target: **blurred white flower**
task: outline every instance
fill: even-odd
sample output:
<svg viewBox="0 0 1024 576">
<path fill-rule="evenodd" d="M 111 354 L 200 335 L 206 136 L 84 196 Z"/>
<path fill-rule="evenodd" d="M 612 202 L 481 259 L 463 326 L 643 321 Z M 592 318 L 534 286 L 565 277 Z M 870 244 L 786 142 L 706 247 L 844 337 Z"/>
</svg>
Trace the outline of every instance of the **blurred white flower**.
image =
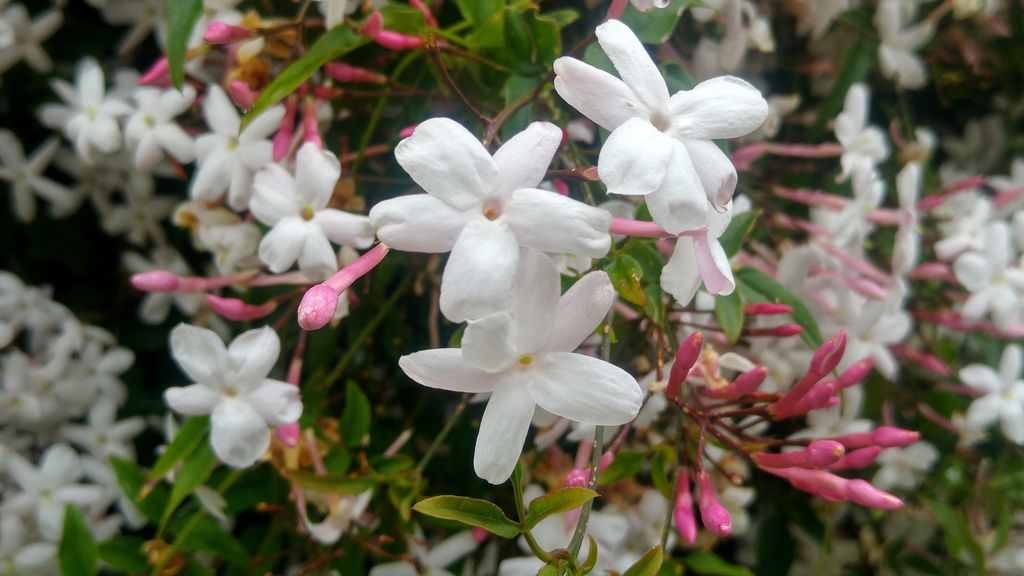
<svg viewBox="0 0 1024 576">
<path fill-rule="evenodd" d="M 21 143 L 13 133 L 4 129 L 0 129 L 0 179 L 10 184 L 14 213 L 21 222 L 28 222 L 34 219 L 36 210 L 36 195 L 51 203 L 51 212 L 55 215 L 66 215 L 76 204 L 73 194 L 64 186 L 44 176 L 43 173 L 59 149 L 60 143 L 58 139 L 52 138 L 43 143 L 26 159 Z"/>
<path fill-rule="evenodd" d="M 998 372 L 983 364 L 970 364 L 959 371 L 961 381 L 983 394 L 971 403 L 966 416 L 968 426 L 975 430 L 980 430 L 998 421 L 1002 432 L 1014 443 L 1024 445 L 1024 381 L 1021 377 L 1024 352 L 1018 344 L 1010 344 L 1003 350 Z"/>
</svg>

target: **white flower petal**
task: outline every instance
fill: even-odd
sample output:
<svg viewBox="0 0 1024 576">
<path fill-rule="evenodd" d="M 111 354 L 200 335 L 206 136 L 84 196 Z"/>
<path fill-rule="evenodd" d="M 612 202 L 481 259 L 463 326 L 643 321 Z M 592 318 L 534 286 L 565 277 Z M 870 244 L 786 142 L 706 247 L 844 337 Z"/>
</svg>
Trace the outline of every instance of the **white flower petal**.
<svg viewBox="0 0 1024 576">
<path fill-rule="evenodd" d="M 638 118 L 634 118 L 627 121 L 613 131 L 599 152 L 598 167 L 599 177 L 611 194 L 642 195 L 652 193 L 660 188 L 669 170 L 675 144 L 671 138 L 658 130 L 648 121 Z"/>
<path fill-rule="evenodd" d="M 267 424 L 249 404 L 239 399 L 225 399 L 217 405 L 211 416 L 211 426 L 210 441 L 215 453 L 221 461 L 233 467 L 242 468 L 253 464 L 265 453 L 270 443 L 270 431 Z"/>
<path fill-rule="evenodd" d="M 520 259 L 516 279 L 516 287 L 511 304 L 514 326 L 513 340 L 518 354 L 533 354 L 545 348 L 551 328 L 552 317 L 557 309 L 561 292 L 560 283 L 560 276 L 553 261 L 545 254 L 536 250 L 527 250 Z"/>
<path fill-rule="evenodd" d="M 672 295 L 681 306 L 687 306 L 696 294 L 701 284 L 700 272 L 696 264 L 696 243 L 692 238 L 684 236 L 678 238 L 673 254 L 667 264 L 663 267 L 660 280 L 663 290 Z"/>
<path fill-rule="evenodd" d="M 399 164 L 424 190 L 455 208 L 464 209 L 480 204 L 483 200 L 497 192 L 500 177 L 497 166 L 483 145 L 461 124 L 446 118 L 432 118 L 418 125 L 412 135 L 399 143 L 395 150 L 395 156 Z"/>
<path fill-rule="evenodd" d="M 277 333 L 269 326 L 264 326 L 260 328 L 246 331 L 235 338 L 228 347 L 227 353 L 231 368 L 234 384 L 243 390 L 251 390 L 258 386 L 269 373 L 277 361 L 280 353 L 280 339 Z"/>
<path fill-rule="evenodd" d="M 463 358 L 461 349 L 448 348 L 419 351 L 409 355 L 402 356 L 399 360 L 399 365 L 407 376 L 418 383 L 428 387 L 461 392 L 479 393 L 492 391 L 501 375 L 492 374 L 469 365 Z"/>
<path fill-rule="evenodd" d="M 177 325 L 171 332 L 170 340 L 172 355 L 182 369 L 193 381 L 207 383 L 216 380 L 223 372 L 223 363 L 226 356 L 226 352 L 223 341 L 217 334 L 210 330 L 182 323 Z"/>
<path fill-rule="evenodd" d="M 479 477 L 493 484 L 501 484 L 510 477 L 519 459 L 530 425 L 535 405 L 529 393 L 518 381 L 512 381 L 496 388 L 490 398 L 481 421 L 476 443 L 474 457 L 474 469 Z"/>
<path fill-rule="evenodd" d="M 454 209 L 441 200 L 428 194 L 413 194 L 383 201 L 375 205 L 369 212 L 370 221 L 379 239 L 386 244 L 398 250 L 431 253 L 441 253 L 450 251 L 454 245 L 467 221 L 477 215 Z"/>
<path fill-rule="evenodd" d="M 528 127 L 505 142 L 494 154 L 493 160 L 499 172 L 502 192 L 508 193 L 521 188 L 536 188 L 544 179 L 551 161 L 561 142 L 563 134 L 559 127 L 548 122 L 533 122 Z"/>
<path fill-rule="evenodd" d="M 299 256 L 299 267 L 303 274 L 314 280 L 325 280 L 338 269 L 337 256 L 322 230 L 314 225 L 307 225 L 307 233 L 305 242 Z"/>
<path fill-rule="evenodd" d="M 274 380 L 266 379 L 253 390 L 243 396 L 244 401 L 248 403 L 269 426 L 278 426 L 296 421 L 301 416 L 303 408 L 298 387 L 294 385 Z"/>
<path fill-rule="evenodd" d="M 266 166 L 255 175 L 253 182 L 253 193 L 249 207 L 258 220 L 269 226 L 275 226 L 283 217 L 300 215 L 302 208 L 302 203 L 296 191 L 296 183 L 293 177 L 285 168 L 278 164 L 273 163 Z"/>
<path fill-rule="evenodd" d="M 611 19 L 597 27 L 596 34 L 602 48 L 611 60 L 622 79 L 642 104 L 652 111 L 660 111 L 664 109 L 669 97 L 668 89 L 656 65 L 633 31 L 619 20 Z"/>
<path fill-rule="evenodd" d="M 520 189 L 514 191 L 503 209 L 501 220 L 514 230 L 520 245 L 546 252 L 572 254 L 594 257 L 601 257 L 608 253 L 611 243 L 609 232 L 612 220 L 609 212 L 588 205 L 553 192 L 536 189 Z"/>
<path fill-rule="evenodd" d="M 519 258 L 519 246 L 515 235 L 510 228 L 501 222 L 481 219 L 469 222 L 464 228 L 450 255 L 442 277 L 440 308 L 445 317 L 454 322 L 480 318 L 507 306 L 514 282 Z"/>
<path fill-rule="evenodd" d="M 538 359 L 526 377 L 530 394 L 538 405 L 552 413 L 584 424 L 607 425 L 621 425 L 635 418 L 641 406 L 643 395 L 639 385 L 633 377 L 621 369 L 605 361 L 575 353 L 555 352 Z"/>
<path fill-rule="evenodd" d="M 269 231 L 259 244 L 258 253 L 260 260 L 264 262 L 273 273 L 281 273 L 287 270 L 297 260 L 305 245 L 309 229 L 306 222 L 298 217 L 291 216 L 282 219 Z"/>
<path fill-rule="evenodd" d="M 169 407 L 179 413 L 188 416 L 209 415 L 223 396 L 222 394 L 203 384 L 193 384 L 185 387 L 172 387 L 165 390 L 164 397 Z"/>
<path fill-rule="evenodd" d="M 322 150 L 315 144 L 311 142 L 307 142 L 300 147 L 296 155 L 296 188 L 299 196 L 303 202 L 308 203 L 316 210 L 325 207 L 333 194 L 337 182 L 341 175 L 341 168 L 340 163 L 335 155 L 328 151 Z"/>
<path fill-rule="evenodd" d="M 640 105 L 636 96 L 622 80 L 602 70 L 571 57 L 562 57 L 555 60 L 553 67 L 556 74 L 554 85 L 557 92 L 564 100 L 598 125 L 610 131 L 614 130 L 631 118 L 637 117 L 646 118 L 647 114 L 639 110 Z"/>
<path fill-rule="evenodd" d="M 514 326 L 511 314 L 507 312 L 500 312 L 475 320 L 470 320 L 464 332 L 461 343 L 463 360 L 466 364 L 486 371 L 493 372 L 506 369 L 516 360 L 518 350 L 515 343 L 513 330 Z"/>
<path fill-rule="evenodd" d="M 328 208 L 316 212 L 312 221 L 321 228 L 328 239 L 332 242 L 339 245 L 362 249 L 370 247 L 373 243 L 375 237 L 369 217 Z"/>
<path fill-rule="evenodd" d="M 701 181 L 690 159 L 686 145 L 674 141 L 672 148 L 672 158 L 669 164 L 667 173 L 659 189 L 645 196 L 648 209 L 654 222 L 671 234 L 678 234 L 682 232 L 702 228 L 708 224 L 709 204 Z"/>
<path fill-rule="evenodd" d="M 214 82 L 209 85 L 203 107 L 204 116 L 212 131 L 223 136 L 237 137 L 240 123 L 238 113 L 224 91 Z"/>
<path fill-rule="evenodd" d="M 551 322 L 551 330 L 545 350 L 549 352 L 571 352 L 578 348 L 586 338 L 593 334 L 598 325 L 604 320 L 614 300 L 615 292 L 607 275 L 603 270 L 589 273 L 575 283 L 561 298 Z"/>
<path fill-rule="evenodd" d="M 732 198 L 737 182 L 737 174 L 734 166 L 729 158 L 725 154 L 714 142 L 707 140 L 688 140 L 685 145 L 690 159 L 699 177 L 708 201 L 713 206 L 720 212 L 725 210 Z"/>
<path fill-rule="evenodd" d="M 731 76 L 721 76 L 702 82 L 689 91 L 680 91 L 671 97 L 668 108 L 673 120 L 673 131 L 678 136 L 691 139 L 708 140 L 740 137 L 756 130 L 766 119 L 769 111 L 767 103 L 760 91 L 742 79 Z"/>
</svg>

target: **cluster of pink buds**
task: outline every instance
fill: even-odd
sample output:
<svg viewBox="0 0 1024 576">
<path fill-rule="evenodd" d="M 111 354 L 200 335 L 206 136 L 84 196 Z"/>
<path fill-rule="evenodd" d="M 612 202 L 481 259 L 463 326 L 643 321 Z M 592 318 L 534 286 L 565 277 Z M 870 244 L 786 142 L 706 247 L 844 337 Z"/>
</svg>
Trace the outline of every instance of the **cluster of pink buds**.
<svg viewBox="0 0 1024 576">
<path fill-rule="evenodd" d="M 276 310 L 281 302 L 281 298 L 289 298 L 291 294 L 285 294 L 257 304 L 248 303 L 240 299 L 220 296 L 211 292 L 230 286 L 245 287 L 256 287 L 280 285 L 307 285 L 311 282 L 300 273 L 290 273 L 275 275 L 260 275 L 257 270 L 246 271 L 217 277 L 179 276 L 167 270 L 153 270 L 132 275 L 130 281 L 133 287 L 141 292 L 158 293 L 205 293 L 206 303 L 213 312 L 226 319 L 237 321 L 248 321 L 266 317 Z"/>
<path fill-rule="evenodd" d="M 871 358 L 861 359 L 837 374 L 837 368 L 845 355 L 846 337 L 842 331 L 821 345 L 815 352 L 806 371 L 788 391 L 782 394 L 759 392 L 759 388 L 767 376 L 766 368 L 758 365 L 730 379 L 722 377 L 715 348 L 705 346 L 702 334 L 696 331 L 680 344 L 663 393 L 685 416 L 682 433 L 695 441 L 696 450 L 684 449 L 676 481 L 673 517 L 680 537 L 691 544 L 696 540 L 696 522 L 691 482 L 697 489 L 697 507 L 703 526 L 718 537 L 730 534 L 732 524 L 729 514 L 716 497 L 711 475 L 705 467 L 705 440 L 709 437 L 748 459 L 761 470 L 789 481 L 794 487 L 830 501 L 848 501 L 869 507 L 889 510 L 902 506 L 900 499 L 877 488 L 865 480 L 842 478 L 837 472 L 862 469 L 873 464 L 883 449 L 909 446 L 920 438 L 917 432 L 886 426 L 868 432 L 819 439 L 779 439 L 752 431 L 765 428 L 772 422 L 806 415 L 809 411 L 834 405 L 840 401 L 839 392 L 863 381 L 874 367 Z M 775 304 L 762 305 L 765 312 L 773 312 Z M 725 473 L 730 482 L 739 482 L 732 475 Z"/>
</svg>

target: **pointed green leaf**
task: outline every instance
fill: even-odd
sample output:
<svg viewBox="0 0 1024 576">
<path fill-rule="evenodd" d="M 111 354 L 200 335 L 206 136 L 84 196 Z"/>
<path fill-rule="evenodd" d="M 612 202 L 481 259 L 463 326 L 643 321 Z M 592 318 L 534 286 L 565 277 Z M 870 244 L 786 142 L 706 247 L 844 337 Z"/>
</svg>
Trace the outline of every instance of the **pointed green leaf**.
<svg viewBox="0 0 1024 576">
<path fill-rule="evenodd" d="M 688 569 L 697 574 L 708 576 L 754 576 L 752 572 L 747 568 L 740 566 L 734 565 L 724 560 L 712 552 L 698 550 L 691 553 L 685 558 L 684 563 Z"/>
<path fill-rule="evenodd" d="M 341 474 L 328 474 L 320 475 L 306 471 L 294 471 L 287 474 L 287 479 L 293 483 L 303 488 L 325 493 L 348 495 L 359 494 L 374 487 L 376 483 L 372 478 L 362 477 L 353 477 Z"/>
<path fill-rule="evenodd" d="M 524 523 L 524 529 L 531 529 L 542 520 L 550 515 L 562 513 L 575 509 L 599 495 L 595 492 L 586 488 L 574 487 L 567 487 L 539 497 L 531 501 L 528 507 L 527 517 Z"/>
<path fill-rule="evenodd" d="M 66 508 L 58 554 L 62 573 L 66 576 L 91 576 L 97 573 L 98 553 L 97 545 L 84 517 L 77 507 L 69 504 Z"/>
<path fill-rule="evenodd" d="M 160 523 L 160 531 L 162 532 L 172 514 L 183 501 L 199 486 L 205 483 L 213 471 L 217 463 L 217 459 L 209 444 L 205 443 L 200 446 L 189 458 L 184 461 L 175 476 L 170 498 L 165 506 Z"/>
<path fill-rule="evenodd" d="M 144 470 L 129 460 L 111 456 L 110 462 L 122 490 L 129 499 L 146 517 L 150 522 L 158 523 L 168 498 L 168 491 L 166 486 L 152 483 L 156 481 L 148 481 Z M 151 484 L 146 491 L 147 482 Z"/>
<path fill-rule="evenodd" d="M 740 249 L 745 238 L 753 228 L 756 221 L 760 214 L 760 210 L 749 210 L 749 211 L 738 214 L 732 218 L 729 225 L 719 238 L 719 242 L 726 254 L 729 258 L 733 257 Z"/>
<path fill-rule="evenodd" d="M 99 544 L 98 549 L 98 558 L 106 564 L 125 573 L 138 573 L 147 572 L 151 567 L 147 557 L 142 548 L 145 543 L 145 539 L 135 536 L 120 536 Z"/>
<path fill-rule="evenodd" d="M 659 545 L 649 549 L 640 559 L 626 570 L 622 576 L 652 576 L 656 575 L 661 566 L 663 559 L 663 552 L 661 546 Z"/>
<path fill-rule="evenodd" d="M 584 575 L 588 574 L 593 571 L 594 568 L 598 559 L 598 544 L 594 537 L 588 533 L 587 536 L 589 545 L 587 559 L 581 567 L 581 574 Z"/>
<path fill-rule="evenodd" d="M 475 24 L 482 22 L 504 8 L 506 3 L 505 0 L 456 0 L 455 2 L 459 9 L 464 19 Z"/>
<path fill-rule="evenodd" d="M 346 393 L 345 406 L 341 417 L 339 431 L 342 439 L 346 446 L 352 447 L 364 444 L 369 432 L 371 420 L 371 408 L 369 400 L 357 384 L 353 381 L 349 380 L 346 385 Z"/>
<path fill-rule="evenodd" d="M 634 476 L 642 470 L 645 453 L 640 451 L 624 450 L 620 450 L 611 463 L 598 477 L 598 484 L 606 484 L 630 477 Z"/>
<path fill-rule="evenodd" d="M 204 439 L 209 425 L 209 417 L 191 417 L 182 425 L 177 434 L 161 455 L 150 471 L 148 477 L 152 480 L 162 479 L 180 461 L 193 453 Z"/>
<path fill-rule="evenodd" d="M 369 41 L 346 26 L 337 26 L 319 38 L 303 57 L 293 62 L 279 74 L 262 92 L 253 107 L 242 119 L 242 129 L 255 118 L 296 90 L 304 82 L 326 63 L 341 57 Z"/>
<path fill-rule="evenodd" d="M 194 28 L 200 17 L 203 5 L 203 0 L 173 0 L 166 3 L 167 36 L 166 45 L 166 55 L 170 77 L 174 86 L 180 90 L 184 81 L 184 67 L 188 46 L 188 42 Z"/>
<path fill-rule="evenodd" d="M 673 0 L 666 8 L 645 12 L 641 12 L 631 5 L 628 5 L 622 17 L 622 22 L 628 25 L 643 43 L 652 44 L 660 44 L 666 41 L 672 34 L 681 18 L 683 13 L 688 6 L 693 4 L 693 0 Z"/>
<path fill-rule="evenodd" d="M 604 268 L 616 290 L 622 298 L 634 304 L 641 306 L 646 305 L 646 296 L 640 283 L 643 277 L 643 270 L 638 262 L 633 258 L 624 254 L 617 254 Z"/>
<path fill-rule="evenodd" d="M 738 290 L 734 290 L 731 294 L 719 296 L 715 296 L 715 309 L 717 321 L 722 328 L 729 342 L 734 343 L 738 340 L 743 328 L 745 317 L 745 313 L 743 301 Z"/>
<path fill-rule="evenodd" d="M 421 501 L 413 506 L 413 510 L 432 517 L 457 521 L 472 526 L 483 528 L 496 535 L 505 538 L 513 538 L 521 532 L 519 526 L 505 515 L 499 507 L 492 503 L 484 500 L 448 495 L 429 498 Z"/>
<path fill-rule="evenodd" d="M 817 323 L 811 311 L 802 300 L 777 281 L 756 268 L 744 267 L 734 272 L 737 281 L 747 289 L 744 293 L 756 298 L 752 301 L 771 301 L 785 304 L 793 307 L 792 319 L 803 328 L 802 337 L 807 344 L 814 348 L 819 347 L 824 341 Z"/>
</svg>

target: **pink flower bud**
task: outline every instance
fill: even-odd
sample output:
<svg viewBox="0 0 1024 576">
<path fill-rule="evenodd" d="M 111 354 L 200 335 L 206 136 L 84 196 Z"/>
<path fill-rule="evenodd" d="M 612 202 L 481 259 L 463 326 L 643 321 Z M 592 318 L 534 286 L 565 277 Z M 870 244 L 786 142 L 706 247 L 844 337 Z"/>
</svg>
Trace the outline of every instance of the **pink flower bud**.
<svg viewBox="0 0 1024 576">
<path fill-rule="evenodd" d="M 587 487 L 589 483 L 589 471 L 581 468 L 575 468 L 566 475 L 565 484 L 568 487 Z"/>
<path fill-rule="evenodd" d="M 250 38 L 254 36 L 253 31 L 237 26 L 230 25 L 221 21 L 214 21 L 209 24 L 202 39 L 207 43 L 213 45 L 220 45 Z"/>
<path fill-rule="evenodd" d="M 319 127 L 316 115 L 316 101 L 312 97 L 305 100 L 303 108 L 303 121 L 302 125 L 304 142 L 312 143 L 322 150 L 324 146 L 322 138 L 319 132 Z"/>
<path fill-rule="evenodd" d="M 836 390 L 842 390 L 857 384 L 864 380 L 873 368 L 873 360 L 870 356 L 858 361 L 841 373 L 837 381 Z"/>
<path fill-rule="evenodd" d="M 847 482 L 847 495 L 850 500 L 856 503 L 870 508 L 874 508 L 886 510 L 894 510 L 902 507 L 903 503 L 900 499 L 893 495 L 883 491 L 875 487 L 867 481 L 860 479 L 852 479 Z"/>
<path fill-rule="evenodd" d="M 430 10 L 430 8 L 423 3 L 422 0 L 410 0 L 410 5 L 420 11 L 424 16 L 426 24 L 431 27 L 438 28 L 438 22 Z"/>
<path fill-rule="evenodd" d="M 829 467 L 830 470 L 837 471 L 852 469 L 860 469 L 872 465 L 880 454 L 883 448 L 877 446 L 869 446 L 864 448 L 860 448 L 847 453 L 840 460 Z"/>
<path fill-rule="evenodd" d="M 173 292 L 178 289 L 180 282 L 179 277 L 172 273 L 166 270 L 155 270 L 153 271 L 133 274 L 130 279 L 131 284 L 138 290 L 145 292 Z"/>
<path fill-rule="evenodd" d="M 696 542 L 697 534 L 697 527 L 693 509 L 693 502 L 688 471 L 687 467 L 682 467 L 679 471 L 676 486 L 676 496 L 674 506 L 674 517 L 676 528 L 682 540 L 691 546 Z"/>
<path fill-rule="evenodd" d="M 721 537 L 727 536 L 731 533 L 732 527 L 731 517 L 728 512 L 720 503 L 714 493 L 710 477 L 707 472 L 701 472 L 698 477 L 699 492 L 699 510 L 702 522 L 707 529 L 714 534 Z"/>
<path fill-rule="evenodd" d="M 478 527 L 472 527 L 472 538 L 474 542 L 478 545 L 482 543 L 487 540 L 490 535 L 488 531 L 482 528 Z"/>
<path fill-rule="evenodd" d="M 423 40 L 417 37 L 385 30 L 381 32 L 376 36 L 372 38 L 376 43 L 386 48 L 397 51 L 404 50 L 418 49 L 423 47 Z"/>
<path fill-rule="evenodd" d="M 330 76 L 338 82 L 347 83 L 356 82 L 378 84 L 386 84 L 388 80 L 387 76 L 367 69 L 348 65 L 348 64 L 338 62 L 336 63 L 329 63 L 324 66 L 324 71 Z"/>
<path fill-rule="evenodd" d="M 767 328 L 759 328 L 747 330 L 747 335 L 752 336 L 757 336 L 761 337 L 766 336 L 783 338 L 797 336 L 803 333 L 803 328 L 796 324 L 789 323 L 780 326 Z"/>
<path fill-rule="evenodd" d="M 699 332 L 694 332 L 683 341 L 678 347 L 676 357 L 670 372 L 669 380 L 665 390 L 666 397 L 673 399 L 678 395 L 682 385 L 699 356 L 703 345 L 703 334 Z"/>
<path fill-rule="evenodd" d="M 811 371 L 823 376 L 832 371 L 838 364 L 841 360 L 845 352 L 847 339 L 844 331 L 840 331 L 837 335 L 827 341 L 817 349 L 811 361 L 810 366 Z"/>
<path fill-rule="evenodd" d="M 914 431 L 887 426 L 876 428 L 872 433 L 872 439 L 874 443 L 884 448 L 897 447 L 904 447 L 917 441 L 920 439 L 920 434 Z"/>
<path fill-rule="evenodd" d="M 724 386 L 716 388 L 705 386 L 700 390 L 702 394 L 710 398 L 722 400 L 730 400 L 739 398 L 754 393 L 766 378 L 768 373 L 766 368 L 762 366 L 758 366 L 737 376 L 734 381 Z"/>
<path fill-rule="evenodd" d="M 911 279 L 922 280 L 942 280 L 949 279 L 952 275 L 952 270 L 948 264 L 941 262 L 926 262 L 919 265 L 910 271 L 907 276 Z"/>
<path fill-rule="evenodd" d="M 836 391 L 836 380 L 827 380 L 817 384 L 802 398 L 797 403 L 795 407 L 786 414 L 787 417 L 806 414 L 811 411 L 830 406 L 835 404 L 832 400 Z"/>
<path fill-rule="evenodd" d="M 610 233 L 626 236 L 646 237 L 655 238 L 670 238 L 675 236 L 666 231 L 656 224 L 652 222 L 613 217 Z"/>
<path fill-rule="evenodd" d="M 383 30 L 384 23 L 382 15 L 378 12 L 374 12 L 358 30 L 359 34 L 372 39 L 376 38 Z"/>
<path fill-rule="evenodd" d="M 599 474 L 604 472 L 608 467 L 615 459 L 615 453 L 611 451 L 605 451 L 601 456 L 599 460 L 598 471 Z"/>
<path fill-rule="evenodd" d="M 239 299 L 233 298 L 226 298 L 218 296 L 209 293 L 206 297 L 207 303 L 214 312 L 223 317 L 230 320 L 241 321 L 252 320 L 262 318 L 273 312 L 277 306 L 277 302 L 271 300 L 262 304 L 254 305 L 249 304 Z"/>
<path fill-rule="evenodd" d="M 746 315 L 768 315 L 789 314 L 793 311 L 792 307 L 787 305 L 769 302 L 761 302 L 759 303 L 750 303 L 745 306 L 745 311 Z"/>
<path fill-rule="evenodd" d="M 258 96 L 250 87 L 246 82 L 238 79 L 233 79 L 228 86 L 228 93 L 234 103 L 243 109 L 247 110 L 251 108 L 255 102 Z"/>
<path fill-rule="evenodd" d="M 826 467 L 835 463 L 841 459 L 845 454 L 845 450 L 841 443 L 830 440 L 816 440 L 809 445 L 804 451 L 806 455 L 807 464 L 814 468 L 819 468 Z"/>
<path fill-rule="evenodd" d="M 803 450 L 779 453 L 772 453 L 760 452 L 751 454 L 751 458 L 761 468 L 788 468 L 792 467 L 813 468 L 821 468 L 831 465 L 840 459 L 844 453 L 843 446 L 837 442 L 825 440 L 819 440 L 812 443 Z"/>
<path fill-rule="evenodd" d="M 398 134 L 400 138 L 407 138 L 412 136 L 418 124 L 412 124 L 401 129 Z"/>
<path fill-rule="evenodd" d="M 751 168 L 752 163 L 764 156 L 767 151 L 768 145 L 763 142 L 759 142 L 736 149 L 732 154 L 732 161 L 737 171 L 745 171 Z"/>
<path fill-rule="evenodd" d="M 875 445 L 872 432 L 866 432 L 862 433 L 855 433 L 830 438 L 842 444 L 848 449 L 862 448 Z"/>
<path fill-rule="evenodd" d="M 316 330 L 328 324 L 335 315 L 339 300 L 339 292 L 324 284 L 318 284 L 309 289 L 303 297 L 298 308 L 298 324 L 305 330 Z"/>
<path fill-rule="evenodd" d="M 363 276 L 379 264 L 390 250 L 384 243 L 379 243 L 328 279 L 323 284 L 328 286 L 335 290 L 338 294 L 346 290 L 357 280 Z"/>
<path fill-rule="evenodd" d="M 149 69 L 140 76 L 138 83 L 144 86 L 155 85 L 164 83 L 169 77 L 169 65 L 166 57 L 160 57 Z"/>
<path fill-rule="evenodd" d="M 273 140 L 273 157 L 274 161 L 279 161 L 287 156 L 290 150 L 292 142 L 297 108 L 297 102 L 294 97 L 285 99 L 285 113 L 283 117 L 279 128 Z"/>
<path fill-rule="evenodd" d="M 300 428 L 298 422 L 292 422 L 275 427 L 275 434 L 280 441 L 288 447 L 292 448 L 298 446 L 300 436 L 301 436 Z"/>
</svg>

